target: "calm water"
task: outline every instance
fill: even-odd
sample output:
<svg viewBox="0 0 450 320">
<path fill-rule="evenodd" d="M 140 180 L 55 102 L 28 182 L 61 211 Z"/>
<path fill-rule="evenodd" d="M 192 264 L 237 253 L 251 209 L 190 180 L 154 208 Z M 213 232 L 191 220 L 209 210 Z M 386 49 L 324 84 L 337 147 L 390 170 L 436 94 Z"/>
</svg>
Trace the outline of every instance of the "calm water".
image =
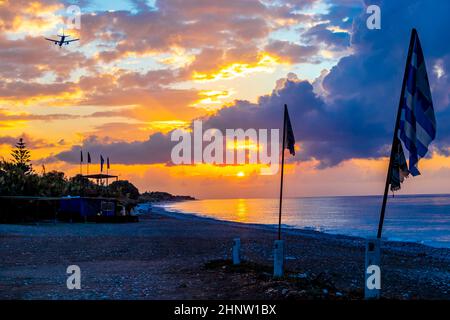
<svg viewBox="0 0 450 320">
<path fill-rule="evenodd" d="M 381 197 L 374 196 L 352 197 L 292 198 L 283 200 L 283 224 L 294 228 L 306 228 L 336 234 L 342 234 L 366 237 L 376 235 L 378 225 L 381 202 Z M 450 195 L 426 195 L 422 196 L 389 196 L 383 232 L 383 237 L 398 241 L 412 241 L 438 247 L 450 247 Z M 163 205 L 168 210 L 194 214 L 202 216 L 231 221 L 274 225 L 278 224 L 278 199 L 221 199 L 219 200 L 202 200 L 173 203 Z"/>
</svg>

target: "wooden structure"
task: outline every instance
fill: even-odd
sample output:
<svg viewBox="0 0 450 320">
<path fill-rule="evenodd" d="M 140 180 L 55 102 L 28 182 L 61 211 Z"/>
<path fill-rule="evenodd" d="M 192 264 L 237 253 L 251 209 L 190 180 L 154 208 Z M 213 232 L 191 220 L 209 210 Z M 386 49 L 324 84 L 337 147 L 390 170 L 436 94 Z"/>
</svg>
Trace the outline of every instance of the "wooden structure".
<svg viewBox="0 0 450 320">
<path fill-rule="evenodd" d="M 130 210 L 125 203 L 116 198 L 96 197 L 47 197 L 25 196 L 0 196 L 0 223 L 34 222 L 45 220 L 57 220 L 75 222 L 84 222 L 88 221 L 101 222 L 138 222 L 137 217 L 130 214 Z"/>
<path fill-rule="evenodd" d="M 106 185 L 108 185 L 108 180 L 111 179 L 115 179 L 115 181 L 118 181 L 118 177 L 117 175 L 113 175 L 105 174 L 99 173 L 101 174 L 95 174 L 83 175 L 84 178 L 92 179 L 96 180 L 97 185 L 103 184 L 104 181 L 106 181 Z"/>
</svg>

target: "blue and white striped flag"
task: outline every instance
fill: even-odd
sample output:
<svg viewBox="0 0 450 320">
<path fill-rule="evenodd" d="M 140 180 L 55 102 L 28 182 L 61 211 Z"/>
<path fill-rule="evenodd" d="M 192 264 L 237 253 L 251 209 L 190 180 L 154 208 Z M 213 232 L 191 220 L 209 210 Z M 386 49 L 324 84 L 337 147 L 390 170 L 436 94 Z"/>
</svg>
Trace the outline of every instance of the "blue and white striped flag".
<svg viewBox="0 0 450 320">
<path fill-rule="evenodd" d="M 436 122 L 429 83 L 423 53 L 417 32 L 414 29 L 412 39 L 413 43 L 410 47 L 412 51 L 409 65 L 406 69 L 406 84 L 402 101 L 401 108 L 400 129 L 399 136 L 405 147 L 409 153 L 409 172 L 414 176 L 420 175 L 418 168 L 418 163 L 419 159 L 424 157 L 428 151 L 429 144 L 436 138 Z"/>
</svg>

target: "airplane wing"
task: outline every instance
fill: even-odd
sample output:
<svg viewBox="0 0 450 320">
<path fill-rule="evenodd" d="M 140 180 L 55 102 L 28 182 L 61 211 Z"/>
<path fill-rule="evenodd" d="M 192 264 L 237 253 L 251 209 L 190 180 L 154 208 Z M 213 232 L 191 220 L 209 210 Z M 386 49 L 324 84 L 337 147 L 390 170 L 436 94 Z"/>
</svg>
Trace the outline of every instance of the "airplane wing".
<svg viewBox="0 0 450 320">
<path fill-rule="evenodd" d="M 57 40 L 46 38 L 45 39 L 54 43 L 56 44 L 60 41 Z"/>
<path fill-rule="evenodd" d="M 64 41 L 65 44 L 67 44 L 71 42 L 77 41 L 80 39 L 74 39 L 70 40 Z"/>
</svg>

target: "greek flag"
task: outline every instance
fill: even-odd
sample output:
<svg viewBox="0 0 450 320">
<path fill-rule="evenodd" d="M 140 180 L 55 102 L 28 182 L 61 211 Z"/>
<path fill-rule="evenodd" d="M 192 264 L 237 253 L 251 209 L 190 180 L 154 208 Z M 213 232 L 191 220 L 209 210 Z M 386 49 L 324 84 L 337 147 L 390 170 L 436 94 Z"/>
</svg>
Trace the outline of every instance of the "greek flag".
<svg viewBox="0 0 450 320">
<path fill-rule="evenodd" d="M 405 147 L 409 153 L 409 172 L 414 176 L 420 175 L 418 168 L 418 163 L 419 159 L 424 157 L 428 151 L 429 144 L 435 139 L 436 133 L 436 122 L 424 57 L 417 32 L 413 30 L 412 42 L 410 46 L 410 62 L 406 69 L 406 83 L 401 104 L 401 114 L 399 126 L 400 132 L 399 136 Z"/>
</svg>

